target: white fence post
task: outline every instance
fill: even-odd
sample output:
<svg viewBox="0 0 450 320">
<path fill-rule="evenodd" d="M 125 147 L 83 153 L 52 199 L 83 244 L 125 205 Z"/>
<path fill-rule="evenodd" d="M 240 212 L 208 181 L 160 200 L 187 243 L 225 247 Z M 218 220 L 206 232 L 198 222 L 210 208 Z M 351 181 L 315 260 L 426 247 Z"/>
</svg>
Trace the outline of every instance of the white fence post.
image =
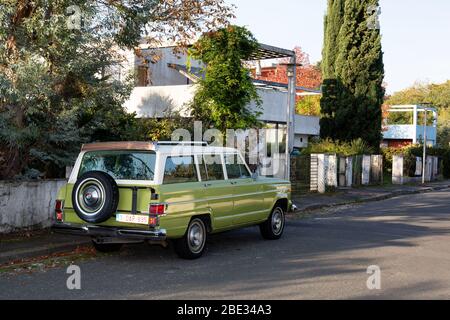
<svg viewBox="0 0 450 320">
<path fill-rule="evenodd" d="M 416 165 L 415 176 L 421 176 L 422 174 L 422 158 L 420 157 L 416 157 Z"/>
<path fill-rule="evenodd" d="M 404 181 L 403 172 L 404 162 L 403 155 L 395 155 L 393 156 L 392 165 L 392 183 L 402 185 Z"/>
<path fill-rule="evenodd" d="M 438 168 L 439 158 L 435 156 L 433 156 L 433 165 L 432 176 L 433 174 L 432 178 L 433 180 L 437 180 L 438 178 Z"/>
<path fill-rule="evenodd" d="M 370 178 L 371 160 L 371 156 L 364 155 L 363 157 L 362 166 L 362 185 L 368 185 L 370 182 Z"/>
<path fill-rule="evenodd" d="M 328 163 L 328 157 L 324 154 L 318 154 L 318 169 L 317 173 L 318 181 L 318 192 L 321 193 L 325 193 L 326 191 L 326 170 L 328 166 L 327 161 Z"/>
<path fill-rule="evenodd" d="M 318 191 L 318 154 L 311 154 L 310 165 L 310 191 Z"/>
<path fill-rule="evenodd" d="M 351 187 L 353 182 L 353 157 L 347 157 L 346 160 L 346 185 L 347 187 Z"/>
<path fill-rule="evenodd" d="M 337 188 L 338 184 L 337 179 L 337 155 L 326 155 L 324 156 L 328 158 L 326 172 L 326 182 L 327 186 L 333 187 Z"/>
<path fill-rule="evenodd" d="M 433 160 L 431 156 L 427 157 L 426 156 L 425 180 L 426 182 L 430 182 L 432 179 L 433 164 Z"/>
</svg>

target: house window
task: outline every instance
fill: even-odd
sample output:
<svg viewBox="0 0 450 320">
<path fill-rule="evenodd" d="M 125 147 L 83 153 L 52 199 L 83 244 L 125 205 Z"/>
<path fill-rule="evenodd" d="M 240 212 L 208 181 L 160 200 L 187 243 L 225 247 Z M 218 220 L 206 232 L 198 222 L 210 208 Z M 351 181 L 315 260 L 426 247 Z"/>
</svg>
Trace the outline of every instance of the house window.
<svg viewBox="0 0 450 320">
<path fill-rule="evenodd" d="M 148 86 L 149 83 L 148 78 L 148 67 L 146 66 L 138 66 L 137 69 L 136 86 L 139 87 L 143 87 Z"/>
</svg>

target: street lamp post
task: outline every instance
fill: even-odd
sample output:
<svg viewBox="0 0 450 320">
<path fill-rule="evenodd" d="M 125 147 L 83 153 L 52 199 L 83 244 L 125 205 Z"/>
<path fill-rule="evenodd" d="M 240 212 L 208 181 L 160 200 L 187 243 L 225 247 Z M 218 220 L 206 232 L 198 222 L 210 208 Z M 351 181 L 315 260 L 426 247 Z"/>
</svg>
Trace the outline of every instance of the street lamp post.
<svg viewBox="0 0 450 320">
<path fill-rule="evenodd" d="M 424 107 L 424 120 L 423 139 L 423 151 L 422 170 L 422 184 L 425 184 L 426 164 L 427 138 L 427 107 Z"/>
<path fill-rule="evenodd" d="M 297 66 L 295 57 L 291 57 L 291 63 L 285 64 L 287 68 L 288 86 L 288 96 L 286 118 L 286 132 L 285 161 L 285 179 L 290 181 L 290 162 L 291 146 L 293 146 L 293 142 L 291 138 L 292 137 L 293 123 L 292 119 L 295 111 L 296 85 L 296 68 Z"/>
</svg>

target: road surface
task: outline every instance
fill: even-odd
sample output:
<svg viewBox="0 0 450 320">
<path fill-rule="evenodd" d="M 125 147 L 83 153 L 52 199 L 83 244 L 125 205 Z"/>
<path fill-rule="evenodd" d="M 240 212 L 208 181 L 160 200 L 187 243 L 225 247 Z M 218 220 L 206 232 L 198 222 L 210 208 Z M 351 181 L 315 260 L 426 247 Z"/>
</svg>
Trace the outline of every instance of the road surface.
<svg viewBox="0 0 450 320">
<path fill-rule="evenodd" d="M 65 268 L 50 269 L 44 272 L 13 275 L 0 275 L 0 299 L 220 299 L 419 299 L 450 299 L 450 190 L 400 197 L 383 201 L 324 211 L 309 218 L 299 220 L 289 219 L 284 236 L 280 241 L 263 241 L 257 228 L 250 228 L 212 236 L 209 241 L 209 249 L 205 256 L 199 260 L 189 261 L 178 259 L 171 250 L 145 245 L 125 246 L 119 254 L 98 257 L 91 260 L 75 262 L 81 269 L 81 290 L 68 290 L 66 284 L 68 276 Z M 367 283 L 369 266 L 379 266 L 381 274 L 381 290 L 368 290 Z"/>
</svg>

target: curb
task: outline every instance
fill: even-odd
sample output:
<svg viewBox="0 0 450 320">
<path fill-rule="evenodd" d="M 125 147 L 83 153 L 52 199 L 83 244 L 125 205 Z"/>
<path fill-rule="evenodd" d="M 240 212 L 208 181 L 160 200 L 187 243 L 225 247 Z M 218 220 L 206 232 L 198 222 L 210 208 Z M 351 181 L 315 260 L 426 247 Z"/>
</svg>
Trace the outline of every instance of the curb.
<svg viewBox="0 0 450 320">
<path fill-rule="evenodd" d="M 289 214 L 294 215 L 297 213 L 302 213 L 320 210 L 321 209 L 344 206 L 348 205 L 364 203 L 369 202 L 375 202 L 385 200 L 399 196 L 425 193 L 433 191 L 445 190 L 450 188 L 450 184 L 445 186 L 429 187 L 423 189 L 407 191 L 398 191 L 387 194 L 366 198 L 331 204 L 320 204 L 308 206 Z"/>
<path fill-rule="evenodd" d="M 19 260 L 51 255 L 65 252 L 75 250 L 78 246 L 86 245 L 91 243 L 90 238 L 86 240 L 85 239 L 76 241 L 69 241 L 57 244 L 51 243 L 46 244 L 45 246 L 41 246 L 32 248 L 27 248 L 10 251 L 2 252 L 0 254 L 0 265 Z"/>
</svg>

